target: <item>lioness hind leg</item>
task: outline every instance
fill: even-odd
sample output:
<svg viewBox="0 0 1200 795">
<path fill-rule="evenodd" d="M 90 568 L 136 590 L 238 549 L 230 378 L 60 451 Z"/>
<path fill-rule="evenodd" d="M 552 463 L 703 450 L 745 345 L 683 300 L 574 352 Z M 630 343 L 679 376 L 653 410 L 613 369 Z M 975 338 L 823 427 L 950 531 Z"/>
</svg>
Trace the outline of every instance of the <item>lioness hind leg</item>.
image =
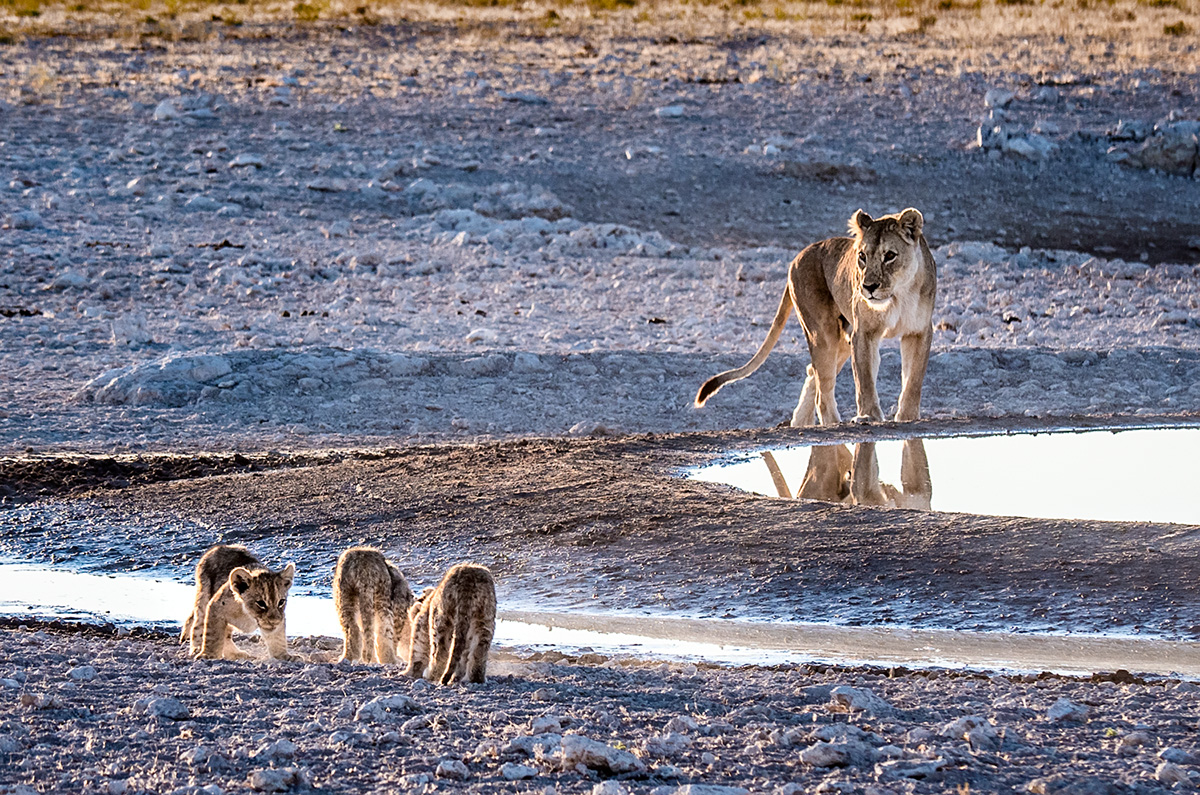
<svg viewBox="0 0 1200 795">
<path fill-rule="evenodd" d="M 815 370 L 810 363 L 806 370 L 806 377 L 800 397 L 791 419 L 791 427 L 803 427 L 813 425 L 816 419 L 817 386 Z"/>
</svg>

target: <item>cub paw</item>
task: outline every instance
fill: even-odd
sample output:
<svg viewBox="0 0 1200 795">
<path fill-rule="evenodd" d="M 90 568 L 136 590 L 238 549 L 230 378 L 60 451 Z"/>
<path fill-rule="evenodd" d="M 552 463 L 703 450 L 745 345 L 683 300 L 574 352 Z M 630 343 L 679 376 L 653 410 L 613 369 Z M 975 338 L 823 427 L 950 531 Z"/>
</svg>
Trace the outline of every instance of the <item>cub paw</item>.
<svg viewBox="0 0 1200 795">
<path fill-rule="evenodd" d="M 865 424 L 882 421 L 882 417 L 878 416 L 863 414 L 858 414 L 852 418 L 851 422 L 858 424 Z"/>
</svg>

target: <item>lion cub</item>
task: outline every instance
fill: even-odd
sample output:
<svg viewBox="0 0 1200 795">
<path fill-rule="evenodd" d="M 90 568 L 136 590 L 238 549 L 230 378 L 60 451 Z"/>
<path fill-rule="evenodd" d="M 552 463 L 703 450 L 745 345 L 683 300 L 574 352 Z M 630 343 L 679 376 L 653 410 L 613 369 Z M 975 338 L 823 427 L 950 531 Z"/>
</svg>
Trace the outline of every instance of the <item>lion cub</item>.
<svg viewBox="0 0 1200 795">
<path fill-rule="evenodd" d="M 185 623 L 184 634 L 190 638 L 192 655 L 209 659 L 246 659 L 252 656 L 240 650 L 232 641 L 233 627 L 248 633 L 259 628 L 271 657 L 278 659 L 297 659 L 287 651 L 284 609 L 288 592 L 294 580 L 295 566 L 291 562 L 281 571 L 270 571 L 248 550 L 240 546 L 218 545 L 208 549 L 196 567 L 197 584 L 196 601 L 191 615 Z"/>
<path fill-rule="evenodd" d="M 384 557 L 379 550 L 367 547 L 356 547 L 345 550 L 339 558 L 333 581 L 334 601 L 345 639 L 342 660 L 390 664 L 397 662 L 396 651 L 398 640 L 407 648 L 408 611 L 416 598 L 401 571 Z"/>
<path fill-rule="evenodd" d="M 409 611 L 411 637 L 408 676 L 425 676 L 444 685 L 464 680 L 477 683 L 485 683 L 488 654 L 494 633 L 497 601 L 493 576 L 486 567 L 465 563 L 453 566 L 435 588 L 425 590 Z"/>
</svg>

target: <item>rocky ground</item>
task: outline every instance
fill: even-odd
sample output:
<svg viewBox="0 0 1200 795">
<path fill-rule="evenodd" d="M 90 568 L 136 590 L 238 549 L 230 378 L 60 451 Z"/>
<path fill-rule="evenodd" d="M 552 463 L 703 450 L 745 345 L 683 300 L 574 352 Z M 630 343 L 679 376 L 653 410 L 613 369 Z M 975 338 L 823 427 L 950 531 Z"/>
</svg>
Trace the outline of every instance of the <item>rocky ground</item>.
<svg viewBox="0 0 1200 795">
<path fill-rule="evenodd" d="M 395 668 L 309 663 L 189 662 L 170 637 L 10 624 L 0 630 L 0 792 L 167 793 L 214 795 L 225 792 L 518 792 L 683 795 L 734 795 L 750 792 L 801 793 L 1132 793 L 1190 789 L 1200 758 L 1196 737 L 1200 687 L 1173 679 L 1144 680 L 1124 672 L 1080 680 L 1044 675 L 954 674 L 814 666 L 729 669 L 703 665 L 608 659 L 594 654 L 579 658 L 494 656 L 487 685 L 448 689 L 406 679 Z M 333 654 L 310 645 L 299 648 L 316 660 Z"/>
<path fill-rule="evenodd" d="M 806 4 L 745 12 L 667 4 L 606 14 L 583 9 L 494 9 L 472 18 L 442 6 L 400 7 L 302 26 L 269 18 L 222 24 L 224 7 L 158 19 L 46 9 L 40 17 L 11 18 L 12 41 L 1 50 L 5 245 L 0 261 L 0 450 L 263 449 L 575 433 L 705 430 L 770 425 L 789 417 L 807 355 L 795 324 L 765 371 L 694 413 L 689 402 L 699 383 L 757 348 L 780 294 L 787 262 L 804 243 L 841 232 L 856 207 L 878 214 L 918 205 L 941 269 L 935 349 L 925 395 L 931 417 L 1196 411 L 1200 181 L 1194 178 L 1197 73 L 1194 37 L 1166 35 L 1163 26 L 1195 15 L 1175 4 L 1071 12 L 1015 6 L 941 11 L 933 27 L 895 9 L 819 11 Z M 1002 142 L 1032 136 L 1052 144 L 1033 157 Z M 895 351 L 885 357 L 884 396 L 897 393 Z M 1137 167 L 1174 154 L 1189 161 L 1178 169 Z"/>
<path fill-rule="evenodd" d="M 895 512 L 752 498 L 670 476 L 732 445 L 841 438 L 852 431 L 720 433 L 772 426 L 790 417 L 807 357 L 796 326 L 760 373 L 692 410 L 697 385 L 756 349 L 777 302 L 787 261 L 806 242 L 841 233 L 851 212 L 922 208 L 941 275 L 925 407 L 933 432 L 1192 418 L 1200 411 L 1196 12 L 1181 2 L 962 7 L 959 3 L 569 6 L 339 6 L 46 4 L 17 0 L 0 8 L 0 235 L 0 547 L 7 556 L 102 570 L 154 569 L 180 578 L 213 540 L 248 542 L 269 559 L 301 556 L 301 583 L 321 587 L 340 548 L 361 541 L 382 544 L 420 583 L 467 555 L 496 568 L 506 602 L 563 608 L 959 627 L 1114 630 L 1195 638 L 1195 528 Z M 311 665 L 192 664 L 167 638 L 7 623 L 0 631 L 0 793 L 459 790 L 735 795 L 712 785 L 763 791 L 1120 793 L 1191 787 L 1196 707 L 1192 684 L 1119 676 L 1097 681 L 809 667 L 775 669 L 498 657 L 488 687 L 441 691 L 378 669 L 335 667 L 310 643 Z M 880 391 L 895 400 L 899 361 L 885 349 Z"/>
</svg>

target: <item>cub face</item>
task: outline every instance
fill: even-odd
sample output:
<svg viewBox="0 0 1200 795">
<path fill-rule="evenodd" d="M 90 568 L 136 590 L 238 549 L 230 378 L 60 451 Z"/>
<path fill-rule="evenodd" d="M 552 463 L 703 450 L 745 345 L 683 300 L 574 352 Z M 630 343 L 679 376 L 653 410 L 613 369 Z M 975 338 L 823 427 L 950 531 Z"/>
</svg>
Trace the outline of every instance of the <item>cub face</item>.
<svg viewBox="0 0 1200 795">
<path fill-rule="evenodd" d="M 230 588 L 235 598 L 242 606 L 248 615 L 254 618 L 263 631 L 271 632 L 283 624 L 288 592 L 294 579 L 295 567 L 293 563 L 289 563 L 282 571 L 257 570 L 253 571 L 240 567 L 231 571 L 229 577 Z"/>
<path fill-rule="evenodd" d="M 898 214 L 873 219 L 862 210 L 857 211 L 850 221 L 850 230 L 856 239 L 855 247 L 857 260 L 857 284 L 859 297 L 873 309 L 882 310 L 890 304 L 896 291 L 915 278 L 921 263 L 918 243 L 923 225 L 923 217 L 917 209 L 909 208 Z"/>
</svg>

